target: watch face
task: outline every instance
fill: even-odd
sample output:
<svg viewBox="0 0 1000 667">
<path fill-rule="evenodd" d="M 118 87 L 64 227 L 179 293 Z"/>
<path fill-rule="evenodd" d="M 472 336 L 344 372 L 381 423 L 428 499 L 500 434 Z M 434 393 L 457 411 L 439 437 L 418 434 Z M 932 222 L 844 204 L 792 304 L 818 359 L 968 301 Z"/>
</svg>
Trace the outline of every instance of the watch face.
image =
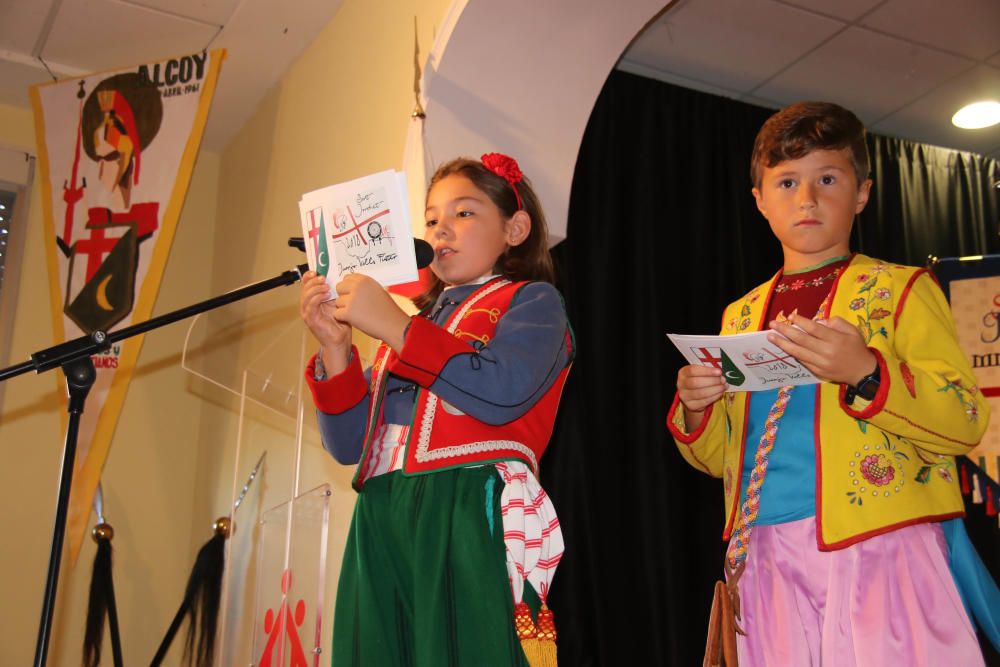
<svg viewBox="0 0 1000 667">
<path fill-rule="evenodd" d="M 880 385 L 880 381 L 879 377 L 873 374 L 865 377 L 859 383 L 857 389 L 857 394 L 869 401 L 873 399 L 877 393 Z"/>
</svg>

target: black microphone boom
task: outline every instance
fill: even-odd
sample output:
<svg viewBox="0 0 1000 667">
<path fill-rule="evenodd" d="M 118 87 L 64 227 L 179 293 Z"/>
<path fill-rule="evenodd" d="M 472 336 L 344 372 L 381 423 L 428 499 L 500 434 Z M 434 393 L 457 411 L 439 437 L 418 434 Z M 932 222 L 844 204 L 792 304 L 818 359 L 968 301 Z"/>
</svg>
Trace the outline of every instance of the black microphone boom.
<svg viewBox="0 0 1000 667">
<path fill-rule="evenodd" d="M 432 246 L 427 242 L 421 239 L 415 238 L 413 239 L 417 268 L 420 269 L 427 267 L 432 263 L 434 256 L 434 252 Z M 289 246 L 305 252 L 305 246 L 304 237 L 290 237 L 287 242 Z"/>
</svg>

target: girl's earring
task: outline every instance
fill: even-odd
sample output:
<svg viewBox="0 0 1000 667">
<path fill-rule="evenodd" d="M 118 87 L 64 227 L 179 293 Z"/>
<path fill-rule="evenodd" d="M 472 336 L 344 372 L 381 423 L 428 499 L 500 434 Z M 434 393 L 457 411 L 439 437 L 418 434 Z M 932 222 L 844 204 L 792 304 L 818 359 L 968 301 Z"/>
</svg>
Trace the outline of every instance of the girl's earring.
<svg viewBox="0 0 1000 667">
<path fill-rule="evenodd" d="M 530 234 L 530 222 L 526 220 L 511 221 L 515 225 L 513 229 L 508 242 L 508 246 L 517 246 L 525 242 Z M 515 214 L 515 216 L 524 215 L 528 215 L 525 213 L 520 211 Z"/>
</svg>

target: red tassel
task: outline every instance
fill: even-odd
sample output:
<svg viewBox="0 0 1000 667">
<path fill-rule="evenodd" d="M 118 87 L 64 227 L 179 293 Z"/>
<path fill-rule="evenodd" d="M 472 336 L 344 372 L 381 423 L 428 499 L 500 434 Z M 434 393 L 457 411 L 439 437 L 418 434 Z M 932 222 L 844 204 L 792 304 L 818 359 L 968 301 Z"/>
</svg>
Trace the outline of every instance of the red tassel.
<svg viewBox="0 0 1000 667">
<path fill-rule="evenodd" d="M 959 464 L 961 491 L 963 495 L 968 496 L 971 490 L 969 485 L 968 468 L 960 462 Z"/>
<path fill-rule="evenodd" d="M 553 612 L 543 603 L 538 614 L 537 623 L 537 635 L 540 640 L 557 641 L 557 633 L 555 625 Z"/>
<path fill-rule="evenodd" d="M 987 493 L 986 504 L 986 514 L 991 517 L 997 515 L 998 512 L 992 487 L 988 486 L 986 488 Z"/>
<path fill-rule="evenodd" d="M 537 628 L 531 616 L 530 610 L 527 604 L 522 601 L 516 604 L 514 621 L 518 637 L 522 642 L 529 639 L 535 639 L 537 636 Z"/>
</svg>

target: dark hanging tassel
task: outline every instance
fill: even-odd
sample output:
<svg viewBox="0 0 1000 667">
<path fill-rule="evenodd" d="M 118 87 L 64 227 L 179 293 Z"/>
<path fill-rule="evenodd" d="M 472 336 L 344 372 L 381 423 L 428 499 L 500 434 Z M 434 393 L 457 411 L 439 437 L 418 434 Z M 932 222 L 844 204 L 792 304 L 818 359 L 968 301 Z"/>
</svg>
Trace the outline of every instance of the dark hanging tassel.
<svg viewBox="0 0 1000 667">
<path fill-rule="evenodd" d="M 183 600 L 158 650 L 151 663 L 151 667 L 158 667 L 165 656 L 184 618 L 189 616 L 189 624 L 183 656 L 183 663 L 197 667 L 212 667 L 221 596 L 225 541 L 230 532 L 230 520 L 226 517 L 221 517 L 214 526 L 216 534 L 200 549 L 188 580 Z"/>
<path fill-rule="evenodd" d="M 113 529 L 109 524 L 99 523 L 92 531 L 92 536 L 97 544 L 97 552 L 94 560 L 90 590 L 83 650 L 83 667 L 96 667 L 100 664 L 104 635 L 104 620 L 106 615 L 109 621 L 114 663 L 115 667 L 122 667 L 123 663 L 112 575 L 112 547 Z"/>
<path fill-rule="evenodd" d="M 969 480 L 969 472 L 968 467 L 962 459 L 957 460 L 960 473 L 961 491 L 963 495 L 968 496 L 971 492 Z"/>
</svg>

